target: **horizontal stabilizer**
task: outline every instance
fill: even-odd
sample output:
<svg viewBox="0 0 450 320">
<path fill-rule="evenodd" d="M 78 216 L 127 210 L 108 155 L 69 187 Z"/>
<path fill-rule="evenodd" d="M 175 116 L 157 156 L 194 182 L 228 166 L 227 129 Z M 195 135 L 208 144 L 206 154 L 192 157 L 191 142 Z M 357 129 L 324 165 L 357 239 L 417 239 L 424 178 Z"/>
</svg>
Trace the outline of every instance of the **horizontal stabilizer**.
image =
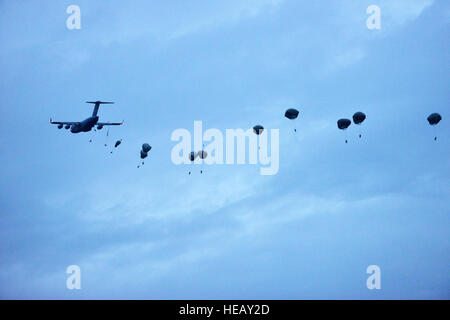
<svg viewBox="0 0 450 320">
<path fill-rule="evenodd" d="M 110 102 L 96 101 L 86 101 L 86 103 L 95 104 L 114 104 L 114 102 Z"/>
</svg>

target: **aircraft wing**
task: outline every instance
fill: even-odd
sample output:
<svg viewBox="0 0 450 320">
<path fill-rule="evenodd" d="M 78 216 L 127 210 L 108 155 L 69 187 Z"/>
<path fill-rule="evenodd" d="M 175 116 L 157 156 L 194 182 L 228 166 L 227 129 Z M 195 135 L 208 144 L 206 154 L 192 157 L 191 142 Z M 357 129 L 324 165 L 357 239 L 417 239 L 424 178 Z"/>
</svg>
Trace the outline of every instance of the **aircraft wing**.
<svg viewBox="0 0 450 320">
<path fill-rule="evenodd" d="M 104 122 L 99 122 L 95 125 L 105 126 L 110 125 L 122 125 L 123 123 L 123 121 L 120 123 Z"/>
<path fill-rule="evenodd" d="M 81 123 L 79 122 L 66 122 L 52 121 L 52 119 L 50 119 L 50 124 L 56 124 L 60 125 L 58 124 L 67 125 L 71 125 Z"/>
</svg>

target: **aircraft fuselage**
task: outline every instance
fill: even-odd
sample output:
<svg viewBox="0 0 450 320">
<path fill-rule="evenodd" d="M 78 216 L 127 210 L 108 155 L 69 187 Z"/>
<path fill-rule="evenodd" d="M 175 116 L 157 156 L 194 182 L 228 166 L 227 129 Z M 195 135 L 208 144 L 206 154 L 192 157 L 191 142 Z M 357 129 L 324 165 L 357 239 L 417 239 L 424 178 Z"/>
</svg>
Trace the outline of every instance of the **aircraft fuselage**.
<svg viewBox="0 0 450 320">
<path fill-rule="evenodd" d="M 88 118 L 79 123 L 72 125 L 70 130 L 72 133 L 87 132 L 91 131 L 91 130 L 97 123 L 99 119 L 99 117 L 97 116 L 92 116 Z"/>
</svg>

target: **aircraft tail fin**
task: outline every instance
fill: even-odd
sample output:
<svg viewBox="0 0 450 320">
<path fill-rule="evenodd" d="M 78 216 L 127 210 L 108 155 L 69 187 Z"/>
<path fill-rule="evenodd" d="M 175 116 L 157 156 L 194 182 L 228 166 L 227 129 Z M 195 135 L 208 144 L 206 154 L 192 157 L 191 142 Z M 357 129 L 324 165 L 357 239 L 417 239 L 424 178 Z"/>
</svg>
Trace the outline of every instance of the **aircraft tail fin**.
<svg viewBox="0 0 450 320">
<path fill-rule="evenodd" d="M 86 101 L 86 103 L 95 104 L 92 116 L 94 117 L 97 116 L 98 111 L 100 104 L 114 104 L 114 102 L 95 101 Z"/>
</svg>

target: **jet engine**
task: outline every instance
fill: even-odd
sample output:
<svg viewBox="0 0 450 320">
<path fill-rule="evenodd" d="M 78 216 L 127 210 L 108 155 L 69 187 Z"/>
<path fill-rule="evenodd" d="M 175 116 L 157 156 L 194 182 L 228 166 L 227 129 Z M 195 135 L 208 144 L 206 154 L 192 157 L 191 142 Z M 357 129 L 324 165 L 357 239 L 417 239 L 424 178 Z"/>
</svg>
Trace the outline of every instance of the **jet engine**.
<svg viewBox="0 0 450 320">
<path fill-rule="evenodd" d="M 101 130 L 103 127 L 103 125 L 98 125 L 97 128 L 99 130 Z"/>
<path fill-rule="evenodd" d="M 63 128 L 63 124 L 58 124 L 57 128 L 58 126 L 58 129 L 62 129 Z"/>
<path fill-rule="evenodd" d="M 71 126 L 68 124 L 66 124 L 65 127 L 66 131 L 68 128 L 69 130 Z"/>
</svg>

